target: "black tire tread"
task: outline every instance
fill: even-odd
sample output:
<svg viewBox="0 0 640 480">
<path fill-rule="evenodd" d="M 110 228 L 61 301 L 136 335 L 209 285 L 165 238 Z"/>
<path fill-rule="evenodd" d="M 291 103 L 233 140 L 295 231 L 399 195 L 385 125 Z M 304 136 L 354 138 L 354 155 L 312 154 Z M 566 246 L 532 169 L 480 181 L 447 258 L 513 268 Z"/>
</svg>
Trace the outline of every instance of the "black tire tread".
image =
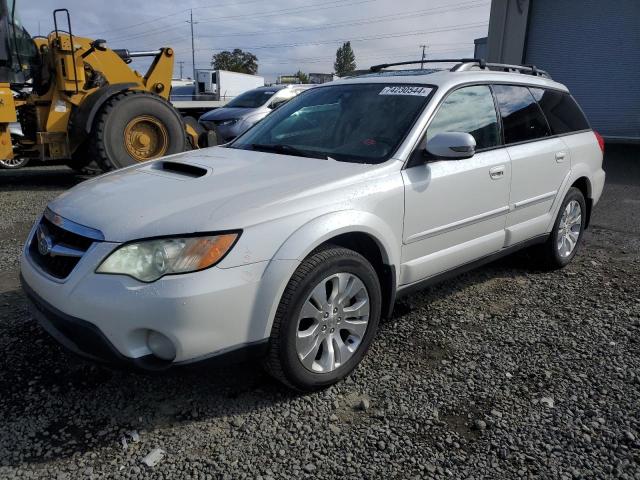
<svg viewBox="0 0 640 480">
<path fill-rule="evenodd" d="M 133 96 L 145 96 L 164 103 L 169 103 L 164 98 L 150 92 L 142 90 L 128 90 L 116 94 L 110 98 L 104 103 L 96 117 L 92 129 L 88 150 L 91 157 L 95 159 L 98 165 L 103 172 L 108 172 L 119 168 L 111 163 L 104 146 L 105 142 L 105 128 L 107 119 L 119 103 Z M 184 125 L 183 119 L 176 110 L 176 115 Z M 185 138 L 185 145 L 188 144 L 186 131 L 183 127 Z"/>
<path fill-rule="evenodd" d="M 301 262 L 289 281 L 284 291 L 277 309 L 272 326 L 268 352 L 263 362 L 264 367 L 267 372 L 276 379 L 291 388 L 298 391 L 303 391 L 289 381 L 282 367 L 281 358 L 280 346 L 278 341 L 282 324 L 285 320 L 288 308 L 294 300 L 295 295 L 299 285 L 302 281 L 318 267 L 334 258 L 347 256 L 354 257 L 363 262 L 368 263 L 368 261 L 360 254 L 352 250 L 330 244 L 325 244 L 312 251 L 306 259 Z"/>
<path fill-rule="evenodd" d="M 581 190 L 575 187 L 570 187 L 562 202 L 549 237 L 544 244 L 539 245 L 534 251 L 534 255 L 536 262 L 536 267 L 544 271 L 551 271 L 563 268 L 570 263 L 577 252 L 582 242 L 582 238 L 584 231 L 584 217 L 587 211 L 583 208 L 583 224 L 579 239 L 574 251 L 568 262 L 562 264 L 557 261 L 555 254 L 555 233 L 558 227 L 561 216 L 568 199 L 578 194 L 583 199 L 582 207 L 586 206 L 586 200 Z"/>
</svg>

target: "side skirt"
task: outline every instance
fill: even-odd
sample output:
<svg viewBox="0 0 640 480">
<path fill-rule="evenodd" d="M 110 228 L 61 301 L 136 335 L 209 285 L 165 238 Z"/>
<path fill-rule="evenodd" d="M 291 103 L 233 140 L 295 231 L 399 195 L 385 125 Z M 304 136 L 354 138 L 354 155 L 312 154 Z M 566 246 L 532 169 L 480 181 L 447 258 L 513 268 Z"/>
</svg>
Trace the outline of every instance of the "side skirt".
<svg viewBox="0 0 640 480">
<path fill-rule="evenodd" d="M 546 242 L 550 234 L 544 234 L 508 247 L 502 249 L 502 250 L 452 269 L 410 284 L 402 285 L 398 288 L 396 299 L 410 294 L 459 275 L 466 272 L 504 257 L 523 249 Z"/>
</svg>

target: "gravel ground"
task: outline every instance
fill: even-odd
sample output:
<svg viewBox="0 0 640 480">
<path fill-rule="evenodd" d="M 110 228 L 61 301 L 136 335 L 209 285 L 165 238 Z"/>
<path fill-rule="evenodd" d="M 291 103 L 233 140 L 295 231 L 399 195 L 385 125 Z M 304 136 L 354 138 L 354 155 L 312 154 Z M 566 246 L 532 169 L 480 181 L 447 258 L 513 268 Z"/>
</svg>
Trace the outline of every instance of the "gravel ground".
<svg viewBox="0 0 640 480">
<path fill-rule="evenodd" d="M 110 370 L 73 357 L 47 336 L 30 317 L 16 278 L 20 245 L 34 219 L 48 200 L 80 180 L 62 167 L 0 173 L 0 348 L 0 478 L 191 478 L 195 479 L 344 478 L 640 478 L 640 217 L 640 151 L 629 148 L 611 149 L 606 165 L 609 175 L 604 197 L 578 256 L 568 268 L 551 274 L 532 271 L 527 254 L 513 256 L 410 297 L 398 305 L 393 318 L 382 324 L 380 334 L 366 359 L 350 379 L 323 392 L 298 396 L 271 380 L 254 363 L 216 369 L 189 367 L 154 376 Z M 159 447 L 164 455 L 149 459 L 150 467 L 142 459 Z"/>
</svg>

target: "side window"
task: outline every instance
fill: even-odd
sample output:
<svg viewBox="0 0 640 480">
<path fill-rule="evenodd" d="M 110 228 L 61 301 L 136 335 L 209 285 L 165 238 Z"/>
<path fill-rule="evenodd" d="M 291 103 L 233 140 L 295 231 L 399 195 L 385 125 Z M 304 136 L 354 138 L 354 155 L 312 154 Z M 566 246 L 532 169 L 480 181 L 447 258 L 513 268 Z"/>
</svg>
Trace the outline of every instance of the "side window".
<svg viewBox="0 0 640 480">
<path fill-rule="evenodd" d="M 488 86 L 471 86 L 461 88 L 450 94 L 440 106 L 429 126 L 427 132 L 427 141 L 437 134 L 444 132 L 462 132 L 471 134 L 475 139 L 478 150 L 499 145 L 500 139 L 496 110 L 491 92 Z"/>
<path fill-rule="evenodd" d="M 546 120 L 542 112 L 535 99 L 527 87 L 521 86 L 497 85 L 494 88 L 502 118 L 505 140 L 506 144 L 514 143 L 546 137 L 551 134 Z"/>
<path fill-rule="evenodd" d="M 530 88 L 533 95 L 542 109 L 547 119 L 553 134 L 561 134 L 590 129 L 588 122 L 581 110 L 573 98 L 569 94 L 554 90 L 550 90 L 539 88 Z"/>
</svg>

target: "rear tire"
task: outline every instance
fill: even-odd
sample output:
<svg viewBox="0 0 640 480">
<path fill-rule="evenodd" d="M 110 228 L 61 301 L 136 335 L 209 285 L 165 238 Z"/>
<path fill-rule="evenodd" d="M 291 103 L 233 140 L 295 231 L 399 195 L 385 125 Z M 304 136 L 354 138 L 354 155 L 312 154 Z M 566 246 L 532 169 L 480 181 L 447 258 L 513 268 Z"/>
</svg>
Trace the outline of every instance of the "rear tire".
<svg viewBox="0 0 640 480">
<path fill-rule="evenodd" d="M 265 360 L 265 368 L 274 377 L 290 387 L 302 391 L 312 391 L 324 388 L 337 382 L 352 372 L 363 358 L 376 334 L 381 313 L 381 292 L 378 278 L 371 264 L 361 255 L 351 250 L 335 246 L 328 246 L 311 253 L 299 266 L 291 278 L 283 294 L 276 313 L 269 343 L 269 353 Z"/>
<path fill-rule="evenodd" d="M 163 98 L 147 92 L 137 91 L 126 91 L 112 97 L 102 106 L 94 122 L 89 143 L 90 158 L 95 158 L 102 170 L 106 172 L 164 156 L 186 151 L 186 136 L 183 122 L 178 112 Z"/>
<path fill-rule="evenodd" d="M 562 268 L 568 264 L 573 259 L 577 252 L 583 236 L 587 212 L 585 199 L 581 191 L 577 188 L 571 186 L 561 205 L 552 230 L 547 241 L 537 249 L 538 265 L 547 270 L 552 270 Z"/>
</svg>

